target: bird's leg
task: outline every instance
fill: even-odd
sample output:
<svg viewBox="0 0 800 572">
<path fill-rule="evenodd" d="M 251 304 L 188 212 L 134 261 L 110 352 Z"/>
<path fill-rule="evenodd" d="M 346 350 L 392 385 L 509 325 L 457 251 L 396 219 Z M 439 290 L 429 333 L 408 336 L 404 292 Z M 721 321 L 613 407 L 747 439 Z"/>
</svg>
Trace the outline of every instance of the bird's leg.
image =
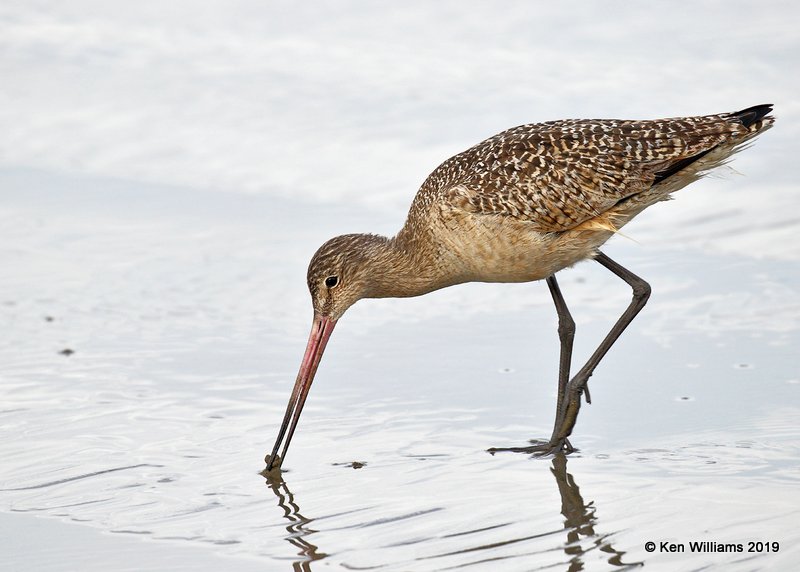
<svg viewBox="0 0 800 572">
<path fill-rule="evenodd" d="M 558 332 L 560 343 L 560 351 L 556 419 L 554 430 L 554 435 L 559 427 L 559 412 L 562 410 L 569 378 L 575 328 L 575 324 L 558 285 L 555 275 L 551 275 L 546 280 L 558 314 Z M 536 440 L 532 446 L 507 448 L 491 448 L 489 452 L 504 451 L 536 453 L 550 453 L 552 448 L 549 441 Z M 568 440 L 564 439 L 562 449 L 569 453 L 573 450 Z"/>
<path fill-rule="evenodd" d="M 555 433 L 558 427 L 558 414 L 562 408 L 566 393 L 566 389 L 569 379 L 575 328 L 575 324 L 558 285 L 555 274 L 545 279 L 550 290 L 558 315 L 558 332 L 560 343 L 560 352 L 557 401 Z"/>
<path fill-rule="evenodd" d="M 585 392 L 588 381 L 599 363 L 622 333 L 646 304 L 651 292 L 651 288 L 647 282 L 615 262 L 603 253 L 598 253 L 595 260 L 607 268 L 630 285 L 633 290 L 633 299 L 598 347 L 578 373 L 567 383 L 564 398 L 559 400 L 559 405 L 554 432 L 549 442 L 550 452 L 573 449 L 567 440 L 575 425 L 581 404 L 581 395 Z"/>
<path fill-rule="evenodd" d="M 599 363 L 622 333 L 644 306 L 649 298 L 651 290 L 649 284 L 602 253 L 598 253 L 595 260 L 610 270 L 629 284 L 633 290 L 633 299 L 598 347 L 578 373 L 568 383 L 572 348 L 575 326 L 554 276 L 548 277 L 547 282 L 554 300 L 559 317 L 559 335 L 561 343 L 559 374 L 559 388 L 556 419 L 553 434 L 548 442 L 536 441 L 529 447 L 493 448 L 488 452 L 507 451 L 540 454 L 570 453 L 575 450 L 568 440 L 576 423 L 581 404 L 581 397 L 584 393 L 590 403 L 586 384 Z"/>
</svg>

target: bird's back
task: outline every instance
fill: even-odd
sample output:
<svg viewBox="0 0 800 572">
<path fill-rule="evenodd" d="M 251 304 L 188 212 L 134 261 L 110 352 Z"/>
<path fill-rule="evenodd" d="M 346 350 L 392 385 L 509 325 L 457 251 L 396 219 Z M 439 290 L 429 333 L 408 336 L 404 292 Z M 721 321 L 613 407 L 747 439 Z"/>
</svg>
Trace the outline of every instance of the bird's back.
<svg viewBox="0 0 800 572">
<path fill-rule="evenodd" d="M 555 232 L 571 229 L 611 209 L 621 201 L 642 193 L 675 175 L 714 150 L 730 155 L 743 143 L 772 125 L 771 106 L 762 105 L 734 113 L 654 120 L 565 120 L 519 126 L 502 132 L 449 159 L 432 172 L 422 186 L 415 200 L 421 206 L 453 197 L 454 204 L 475 214 L 508 216 L 527 221 L 541 232 Z M 713 168 L 719 161 L 704 168 Z"/>
</svg>

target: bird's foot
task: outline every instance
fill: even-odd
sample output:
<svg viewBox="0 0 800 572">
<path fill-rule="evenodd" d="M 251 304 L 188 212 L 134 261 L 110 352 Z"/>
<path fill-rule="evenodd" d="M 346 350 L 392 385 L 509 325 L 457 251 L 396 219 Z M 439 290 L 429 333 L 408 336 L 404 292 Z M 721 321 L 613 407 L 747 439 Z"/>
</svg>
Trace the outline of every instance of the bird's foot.
<svg viewBox="0 0 800 572">
<path fill-rule="evenodd" d="M 486 451 L 493 455 L 499 452 L 513 452 L 530 454 L 537 457 L 544 457 L 559 454 L 569 454 L 577 450 L 571 444 L 567 438 L 561 439 L 552 439 L 548 441 L 540 440 L 531 440 L 531 445 L 524 447 L 491 448 Z"/>
</svg>

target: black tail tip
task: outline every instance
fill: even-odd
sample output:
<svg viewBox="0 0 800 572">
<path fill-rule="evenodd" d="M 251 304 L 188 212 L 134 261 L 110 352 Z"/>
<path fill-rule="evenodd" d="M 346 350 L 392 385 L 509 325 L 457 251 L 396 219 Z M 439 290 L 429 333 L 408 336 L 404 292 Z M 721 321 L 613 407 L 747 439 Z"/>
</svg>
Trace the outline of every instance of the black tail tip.
<svg viewBox="0 0 800 572">
<path fill-rule="evenodd" d="M 739 120 L 745 127 L 749 127 L 759 121 L 767 115 L 773 110 L 773 104 L 763 104 L 759 105 L 753 106 L 737 112 L 732 113 L 731 115 Z"/>
</svg>

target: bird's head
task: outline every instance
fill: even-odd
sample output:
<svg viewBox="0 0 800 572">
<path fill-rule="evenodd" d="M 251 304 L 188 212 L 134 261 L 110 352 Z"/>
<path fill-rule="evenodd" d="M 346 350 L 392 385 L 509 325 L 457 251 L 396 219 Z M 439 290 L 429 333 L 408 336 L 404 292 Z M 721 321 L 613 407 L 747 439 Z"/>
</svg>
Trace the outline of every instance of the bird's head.
<svg viewBox="0 0 800 572">
<path fill-rule="evenodd" d="M 307 280 L 314 311 L 314 318 L 307 346 L 272 454 L 266 458 L 267 471 L 279 466 L 287 450 L 328 340 L 337 321 L 349 307 L 362 298 L 390 295 L 376 276 L 380 267 L 385 267 L 391 256 L 391 247 L 389 239 L 375 235 L 351 234 L 336 237 L 323 244 L 313 256 L 308 269 Z M 283 450 L 279 458 L 277 451 L 283 442 Z"/>
<path fill-rule="evenodd" d="M 385 249 L 388 242 L 386 237 L 364 234 L 349 234 L 335 237 L 324 243 L 312 257 L 307 274 L 307 281 L 315 315 L 322 316 L 334 321 L 338 320 L 350 306 L 361 299 L 375 295 L 375 261 Z"/>
</svg>

